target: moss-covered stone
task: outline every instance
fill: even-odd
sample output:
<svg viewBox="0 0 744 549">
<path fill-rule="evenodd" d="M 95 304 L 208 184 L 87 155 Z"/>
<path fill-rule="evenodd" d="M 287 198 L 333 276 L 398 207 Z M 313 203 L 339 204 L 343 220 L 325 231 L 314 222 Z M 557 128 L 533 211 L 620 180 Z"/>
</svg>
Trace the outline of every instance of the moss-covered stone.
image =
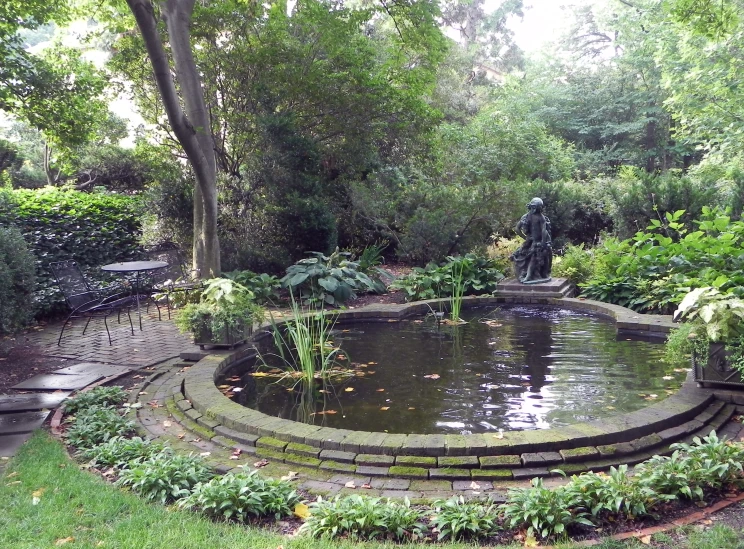
<svg viewBox="0 0 744 549">
<path fill-rule="evenodd" d="M 365 466 L 378 466 L 387 467 L 393 465 L 395 462 L 395 457 L 393 456 L 373 454 L 357 454 L 355 461 L 358 465 Z"/>
<path fill-rule="evenodd" d="M 511 480 L 513 477 L 511 470 L 505 469 L 490 469 L 486 470 L 482 469 L 474 469 L 470 471 L 472 480 L 491 480 L 495 481 L 504 480 Z"/>
<path fill-rule="evenodd" d="M 289 464 L 304 465 L 302 466 L 316 467 L 320 466 L 321 460 L 314 457 L 309 456 L 290 453 L 284 453 L 284 462 Z"/>
<path fill-rule="evenodd" d="M 521 459 L 519 455 L 501 455 L 497 456 L 481 456 L 479 459 L 481 468 L 486 469 L 493 469 L 517 467 L 521 466 Z"/>
<path fill-rule="evenodd" d="M 391 476 L 403 478 L 420 479 L 424 479 L 428 478 L 428 470 L 424 468 L 408 466 L 392 466 L 389 470 Z"/>
<path fill-rule="evenodd" d="M 276 451 L 265 447 L 261 447 L 256 449 L 256 455 L 260 457 L 280 462 L 284 462 L 285 456 L 283 452 Z"/>
<path fill-rule="evenodd" d="M 298 443 L 289 443 L 285 449 L 286 452 L 306 456 L 318 458 L 321 450 L 318 448 L 304 444 Z"/>
<path fill-rule="evenodd" d="M 441 468 L 473 468 L 479 466 L 479 459 L 475 456 L 453 456 L 449 457 L 443 456 L 437 459 L 437 465 Z"/>
<path fill-rule="evenodd" d="M 437 464 L 437 460 L 435 457 L 413 456 L 397 456 L 395 460 L 395 465 L 401 466 L 424 467 L 435 467 Z"/>
<path fill-rule="evenodd" d="M 447 491 L 452 490 L 452 482 L 445 480 L 413 480 L 411 482 L 409 490 L 413 491 L 432 492 Z"/>
<path fill-rule="evenodd" d="M 432 479 L 441 479 L 462 480 L 471 478 L 471 473 L 470 469 L 450 468 L 434 468 L 429 470 L 429 477 Z"/>
<path fill-rule="evenodd" d="M 569 476 L 582 473 L 588 471 L 587 467 L 583 464 L 579 463 L 573 463 L 571 464 L 563 464 L 555 466 L 552 470 L 559 470 Z"/>
<path fill-rule="evenodd" d="M 287 447 L 288 443 L 272 437 L 265 436 L 260 438 L 256 442 L 256 446 L 262 448 L 266 448 L 271 449 L 278 452 L 282 452 Z"/>
<path fill-rule="evenodd" d="M 320 462 L 319 468 L 325 470 L 345 472 L 356 472 L 356 465 L 348 463 L 343 463 L 330 460 Z"/>
<path fill-rule="evenodd" d="M 600 456 L 600 452 L 594 447 L 583 447 L 579 448 L 560 450 L 559 452 L 566 463 L 583 461 L 589 459 L 595 459 Z"/>
</svg>

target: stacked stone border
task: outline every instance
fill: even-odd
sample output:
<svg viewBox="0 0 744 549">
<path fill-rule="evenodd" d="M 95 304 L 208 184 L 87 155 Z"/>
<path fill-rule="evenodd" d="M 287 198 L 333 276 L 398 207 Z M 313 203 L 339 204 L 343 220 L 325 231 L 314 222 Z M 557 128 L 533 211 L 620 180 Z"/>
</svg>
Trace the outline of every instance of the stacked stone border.
<svg viewBox="0 0 744 549">
<path fill-rule="evenodd" d="M 504 433 L 502 439 L 491 433 L 465 435 L 399 434 L 347 430 L 303 424 L 266 415 L 233 402 L 217 389 L 215 381 L 220 374 L 236 362 L 256 355 L 252 345 L 231 352 L 211 353 L 184 353 L 181 358 L 199 361 L 185 369 L 177 384 L 172 385 L 173 406 L 186 418 L 195 423 L 212 442 L 227 447 L 241 447 L 252 454 L 277 462 L 334 473 L 426 481 L 472 482 L 521 480 L 550 475 L 559 470 L 572 474 L 641 462 L 656 454 L 669 452 L 669 444 L 707 435 L 712 429 L 734 437 L 740 433 L 726 433 L 741 398 L 732 393 L 722 399 L 710 391 L 697 388 L 689 380 L 677 393 L 658 403 L 629 414 L 620 414 L 610 419 L 576 424 L 556 429 Z M 588 312 L 614 319 L 619 333 L 640 335 L 652 338 L 664 338 L 674 324 L 669 316 L 639 314 L 623 307 L 582 299 L 550 297 L 532 294 L 520 296 L 470 297 L 464 299 L 464 307 L 515 304 L 549 305 Z M 392 322 L 447 307 L 447 300 L 432 300 L 401 305 L 379 305 L 339 312 L 338 324 L 362 320 Z M 270 336 L 266 330 L 259 328 L 253 341 Z"/>
</svg>

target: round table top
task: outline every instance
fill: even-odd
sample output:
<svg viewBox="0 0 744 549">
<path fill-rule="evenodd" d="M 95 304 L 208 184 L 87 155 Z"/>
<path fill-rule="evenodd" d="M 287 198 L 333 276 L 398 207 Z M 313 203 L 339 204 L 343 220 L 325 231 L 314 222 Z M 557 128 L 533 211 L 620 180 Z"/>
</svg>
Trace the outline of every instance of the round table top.
<svg viewBox="0 0 744 549">
<path fill-rule="evenodd" d="M 131 261 L 125 262 L 114 263 L 102 266 L 101 269 L 105 271 L 118 272 L 132 272 L 152 270 L 167 267 L 169 263 L 162 261 Z"/>
</svg>

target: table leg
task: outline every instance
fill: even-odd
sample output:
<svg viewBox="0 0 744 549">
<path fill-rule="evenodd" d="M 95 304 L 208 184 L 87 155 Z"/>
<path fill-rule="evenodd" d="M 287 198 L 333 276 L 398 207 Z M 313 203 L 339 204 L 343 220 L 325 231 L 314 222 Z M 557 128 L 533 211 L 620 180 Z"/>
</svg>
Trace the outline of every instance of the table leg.
<svg viewBox="0 0 744 549">
<path fill-rule="evenodd" d="M 135 291 L 137 307 L 137 311 L 139 322 L 139 327 L 142 332 L 142 325 L 140 305 L 139 292 L 139 271 L 136 271 L 135 284 Z"/>
</svg>

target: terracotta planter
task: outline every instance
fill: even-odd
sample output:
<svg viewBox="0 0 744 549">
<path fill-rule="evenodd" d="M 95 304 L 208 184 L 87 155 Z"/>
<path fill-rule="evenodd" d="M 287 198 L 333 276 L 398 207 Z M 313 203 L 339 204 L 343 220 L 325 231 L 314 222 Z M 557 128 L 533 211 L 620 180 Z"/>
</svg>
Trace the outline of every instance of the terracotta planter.
<svg viewBox="0 0 744 549">
<path fill-rule="evenodd" d="M 740 388 L 744 388 L 744 381 L 741 374 L 738 370 L 732 368 L 729 359 L 731 352 L 725 350 L 724 344 L 720 343 L 712 343 L 709 347 L 707 362 L 703 363 L 698 357 L 694 355 L 692 360 L 694 369 L 695 379 L 702 387 L 708 384 L 718 384 L 731 386 Z"/>
<path fill-rule="evenodd" d="M 194 343 L 203 349 L 208 345 L 214 347 L 223 347 L 232 348 L 245 342 L 252 335 L 252 324 L 246 325 L 243 324 L 223 330 L 219 333 L 214 333 L 207 327 L 202 328 L 199 332 L 194 334 Z"/>
</svg>

